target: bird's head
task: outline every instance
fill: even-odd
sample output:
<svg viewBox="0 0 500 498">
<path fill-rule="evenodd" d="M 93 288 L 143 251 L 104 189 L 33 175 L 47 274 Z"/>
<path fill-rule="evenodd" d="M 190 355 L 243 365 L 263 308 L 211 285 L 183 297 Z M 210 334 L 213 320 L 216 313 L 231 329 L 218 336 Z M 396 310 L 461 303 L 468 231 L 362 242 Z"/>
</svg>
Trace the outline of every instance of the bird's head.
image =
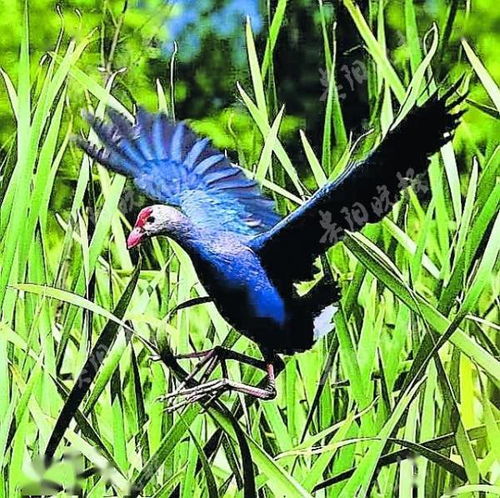
<svg viewBox="0 0 500 498">
<path fill-rule="evenodd" d="M 159 235 L 169 235 L 173 237 L 182 232 L 189 224 L 188 218 L 178 210 L 172 207 L 164 205 L 153 205 L 142 209 L 139 214 L 133 229 L 130 233 L 127 240 L 127 248 L 130 249 L 137 246 L 147 239 Z"/>
</svg>

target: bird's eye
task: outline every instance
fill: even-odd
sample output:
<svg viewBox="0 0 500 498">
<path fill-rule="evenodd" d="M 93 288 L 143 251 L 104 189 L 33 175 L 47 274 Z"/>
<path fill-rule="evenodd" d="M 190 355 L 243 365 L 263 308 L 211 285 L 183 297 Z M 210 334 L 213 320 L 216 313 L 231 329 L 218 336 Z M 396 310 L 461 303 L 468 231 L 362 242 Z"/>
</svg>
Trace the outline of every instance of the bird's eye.
<svg viewBox="0 0 500 498">
<path fill-rule="evenodd" d="M 149 216 L 146 221 L 149 223 L 154 223 L 155 219 L 153 216 Z"/>
</svg>

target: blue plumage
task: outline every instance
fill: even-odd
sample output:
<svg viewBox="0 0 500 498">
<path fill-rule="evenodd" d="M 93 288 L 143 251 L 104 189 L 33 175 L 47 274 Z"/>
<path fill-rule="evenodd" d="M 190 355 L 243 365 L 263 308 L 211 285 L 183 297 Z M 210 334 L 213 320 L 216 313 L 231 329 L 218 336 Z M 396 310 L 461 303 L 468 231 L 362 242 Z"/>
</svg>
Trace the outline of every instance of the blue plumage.
<svg viewBox="0 0 500 498">
<path fill-rule="evenodd" d="M 139 108 L 134 125 L 116 111 L 109 110 L 110 124 L 88 115 L 89 122 L 104 146 L 101 150 L 80 138 L 79 145 L 93 158 L 110 169 L 132 178 L 138 189 L 162 205 L 149 206 L 142 210 L 128 239 L 128 247 L 134 247 L 147 238 L 156 235 L 167 235 L 180 243 L 190 256 L 201 282 L 225 319 L 238 330 L 256 342 L 262 350 L 265 363 L 218 348 L 218 354 L 264 368 L 268 375 L 268 386 L 263 389 L 226 380 L 219 388 L 230 388 L 265 399 L 275 396 L 273 367 L 276 363 L 276 353 L 290 353 L 307 350 L 329 329 L 339 296 L 331 275 L 327 275 L 306 296 L 298 297 L 293 284 L 298 280 L 311 278 L 313 260 L 342 238 L 347 230 L 359 230 L 367 223 L 378 221 L 386 215 L 407 184 L 407 178 L 423 172 L 429 164 L 429 157 L 451 138 L 461 116 L 450 112 L 464 97 L 448 104 L 447 99 L 456 91 L 456 84 L 443 97 L 433 96 L 423 106 L 415 108 L 390 132 L 367 158 L 351 166 L 333 182 L 326 185 L 298 209 L 282 220 L 274 211 L 273 202 L 262 195 L 255 181 L 247 178 L 242 169 L 231 163 L 225 155 L 211 147 L 208 139 L 199 139 L 184 123 L 172 124 L 164 114 L 150 114 Z M 195 394 L 188 390 L 178 392 L 192 400 L 202 399 L 211 393 L 208 382 Z M 362 210 L 363 214 L 354 224 L 351 218 Z M 381 203 L 380 192 L 386 193 L 386 204 Z M 210 351 L 202 362 L 211 362 Z"/>
<path fill-rule="evenodd" d="M 250 236 L 266 231 L 281 219 L 274 210 L 274 203 L 262 195 L 256 182 L 248 178 L 239 166 L 231 164 L 226 156 L 212 147 L 207 139 L 200 139 L 183 123 L 173 124 L 163 113 L 151 114 L 140 108 L 137 113 L 136 122 L 132 123 L 116 110 L 108 109 L 109 124 L 91 115 L 86 116 L 104 146 L 100 151 L 81 138 L 78 143 L 95 159 L 114 171 L 132 178 L 139 189 L 153 200 L 177 207 L 187 214 L 195 225 L 233 232 L 241 236 Z"/>
</svg>

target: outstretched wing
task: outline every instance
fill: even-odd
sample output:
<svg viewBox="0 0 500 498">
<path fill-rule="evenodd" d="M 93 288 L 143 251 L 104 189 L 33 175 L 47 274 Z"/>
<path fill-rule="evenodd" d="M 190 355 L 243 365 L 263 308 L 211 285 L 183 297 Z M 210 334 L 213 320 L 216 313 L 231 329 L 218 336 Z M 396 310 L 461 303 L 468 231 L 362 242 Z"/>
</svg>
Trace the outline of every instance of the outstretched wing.
<svg viewBox="0 0 500 498">
<path fill-rule="evenodd" d="M 256 182 L 248 178 L 240 167 L 232 164 L 224 154 L 210 146 L 208 138 L 200 139 L 183 123 L 173 124 L 164 113 L 152 114 L 139 108 L 134 124 L 114 109 L 108 109 L 109 123 L 91 115 L 85 116 L 104 146 L 100 149 L 78 136 L 77 143 L 91 157 L 108 168 L 133 179 L 137 188 L 154 201 L 178 207 L 196 224 L 204 228 L 229 231 L 242 236 L 252 236 L 267 230 L 276 224 L 280 218 L 274 211 L 273 201 L 263 196 Z"/>
<path fill-rule="evenodd" d="M 292 282 L 311 278 L 314 259 L 343 238 L 345 231 L 359 231 L 365 224 L 380 221 L 391 209 L 393 204 L 399 199 L 401 191 L 419 174 L 425 171 L 429 163 L 429 157 L 450 139 L 462 113 L 451 114 L 451 110 L 462 101 L 463 96 L 448 105 L 447 101 L 456 90 L 456 85 L 442 97 L 432 96 L 422 107 L 416 107 L 394 128 L 387 135 L 375 150 L 364 160 L 352 165 L 333 182 L 324 186 L 304 204 L 277 224 L 273 229 L 250 240 L 250 246 L 260 257 L 270 274 L 279 285 L 289 286 Z"/>
</svg>

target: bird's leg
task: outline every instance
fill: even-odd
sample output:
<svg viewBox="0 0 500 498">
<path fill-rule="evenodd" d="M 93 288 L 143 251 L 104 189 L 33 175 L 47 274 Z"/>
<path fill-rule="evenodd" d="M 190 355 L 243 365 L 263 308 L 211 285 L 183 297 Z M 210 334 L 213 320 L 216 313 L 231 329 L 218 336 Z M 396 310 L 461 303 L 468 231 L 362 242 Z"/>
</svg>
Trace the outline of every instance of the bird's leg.
<svg viewBox="0 0 500 498">
<path fill-rule="evenodd" d="M 196 352 L 177 355 L 175 359 L 184 359 L 201 358 L 192 371 L 180 384 L 173 392 L 159 398 L 162 401 L 167 401 L 174 398 L 182 393 L 187 384 L 201 371 L 204 369 L 206 370 L 200 378 L 200 385 L 204 385 L 220 362 L 223 373 L 223 377 L 227 379 L 227 370 L 225 361 L 229 359 L 241 362 L 263 370 L 267 369 L 264 361 L 230 350 L 221 346 L 217 346 L 212 349 Z"/>
<path fill-rule="evenodd" d="M 200 296 L 202 297 L 197 297 L 189 299 L 179 304 L 169 311 L 167 315 L 167 321 L 169 321 L 171 317 L 181 310 L 184 309 L 201 304 L 212 302 L 213 298 L 206 296 Z"/>
<path fill-rule="evenodd" d="M 265 370 L 265 362 L 220 346 L 217 346 L 212 349 L 201 351 L 176 355 L 175 359 L 189 359 L 200 358 L 199 362 L 195 365 L 192 371 L 179 385 L 173 392 L 159 398 L 160 401 L 169 401 L 182 393 L 185 388 L 195 377 L 198 373 L 205 369 L 205 371 L 200 378 L 199 382 L 201 385 L 205 384 L 219 363 L 220 363 L 223 371 L 223 376 L 227 379 L 227 370 L 225 362 L 228 359 L 235 360 L 255 367 L 260 369 Z"/>
<path fill-rule="evenodd" d="M 185 378 L 173 392 L 159 398 L 160 401 L 167 401 L 172 397 L 174 397 L 185 388 L 188 383 L 201 371 L 205 368 L 207 369 L 201 378 L 205 379 L 207 375 L 207 372 L 211 373 L 217 364 L 218 360 L 216 348 L 207 350 L 177 355 L 174 357 L 177 359 L 187 359 L 200 358 L 199 362 L 194 367 L 192 371 Z"/>
<path fill-rule="evenodd" d="M 223 348 L 218 348 L 217 355 L 223 369 L 224 378 L 204 382 L 195 387 L 178 389 L 174 392 L 164 397 L 164 399 L 170 402 L 177 398 L 184 398 L 180 402 L 172 404 L 168 407 L 169 412 L 198 401 L 211 401 L 224 392 L 229 391 L 239 392 L 259 399 L 266 400 L 272 399 L 276 396 L 274 364 L 275 356 L 267 358 L 263 361 Z M 226 359 L 233 359 L 248 364 L 265 371 L 267 375 L 267 383 L 263 388 L 246 384 L 228 379 L 225 364 Z M 217 363 L 215 362 L 208 366 L 203 378 L 207 378 L 206 374 L 210 375 L 213 371 Z"/>
<path fill-rule="evenodd" d="M 263 388 L 238 382 L 225 378 L 213 380 L 192 388 L 186 389 L 176 395 L 185 399 L 168 407 L 167 411 L 173 411 L 198 401 L 204 402 L 208 403 L 220 396 L 223 392 L 230 391 L 240 392 L 258 399 L 265 400 L 274 399 L 276 395 L 275 382 L 274 365 L 270 362 L 267 369 L 267 385 Z"/>
</svg>

